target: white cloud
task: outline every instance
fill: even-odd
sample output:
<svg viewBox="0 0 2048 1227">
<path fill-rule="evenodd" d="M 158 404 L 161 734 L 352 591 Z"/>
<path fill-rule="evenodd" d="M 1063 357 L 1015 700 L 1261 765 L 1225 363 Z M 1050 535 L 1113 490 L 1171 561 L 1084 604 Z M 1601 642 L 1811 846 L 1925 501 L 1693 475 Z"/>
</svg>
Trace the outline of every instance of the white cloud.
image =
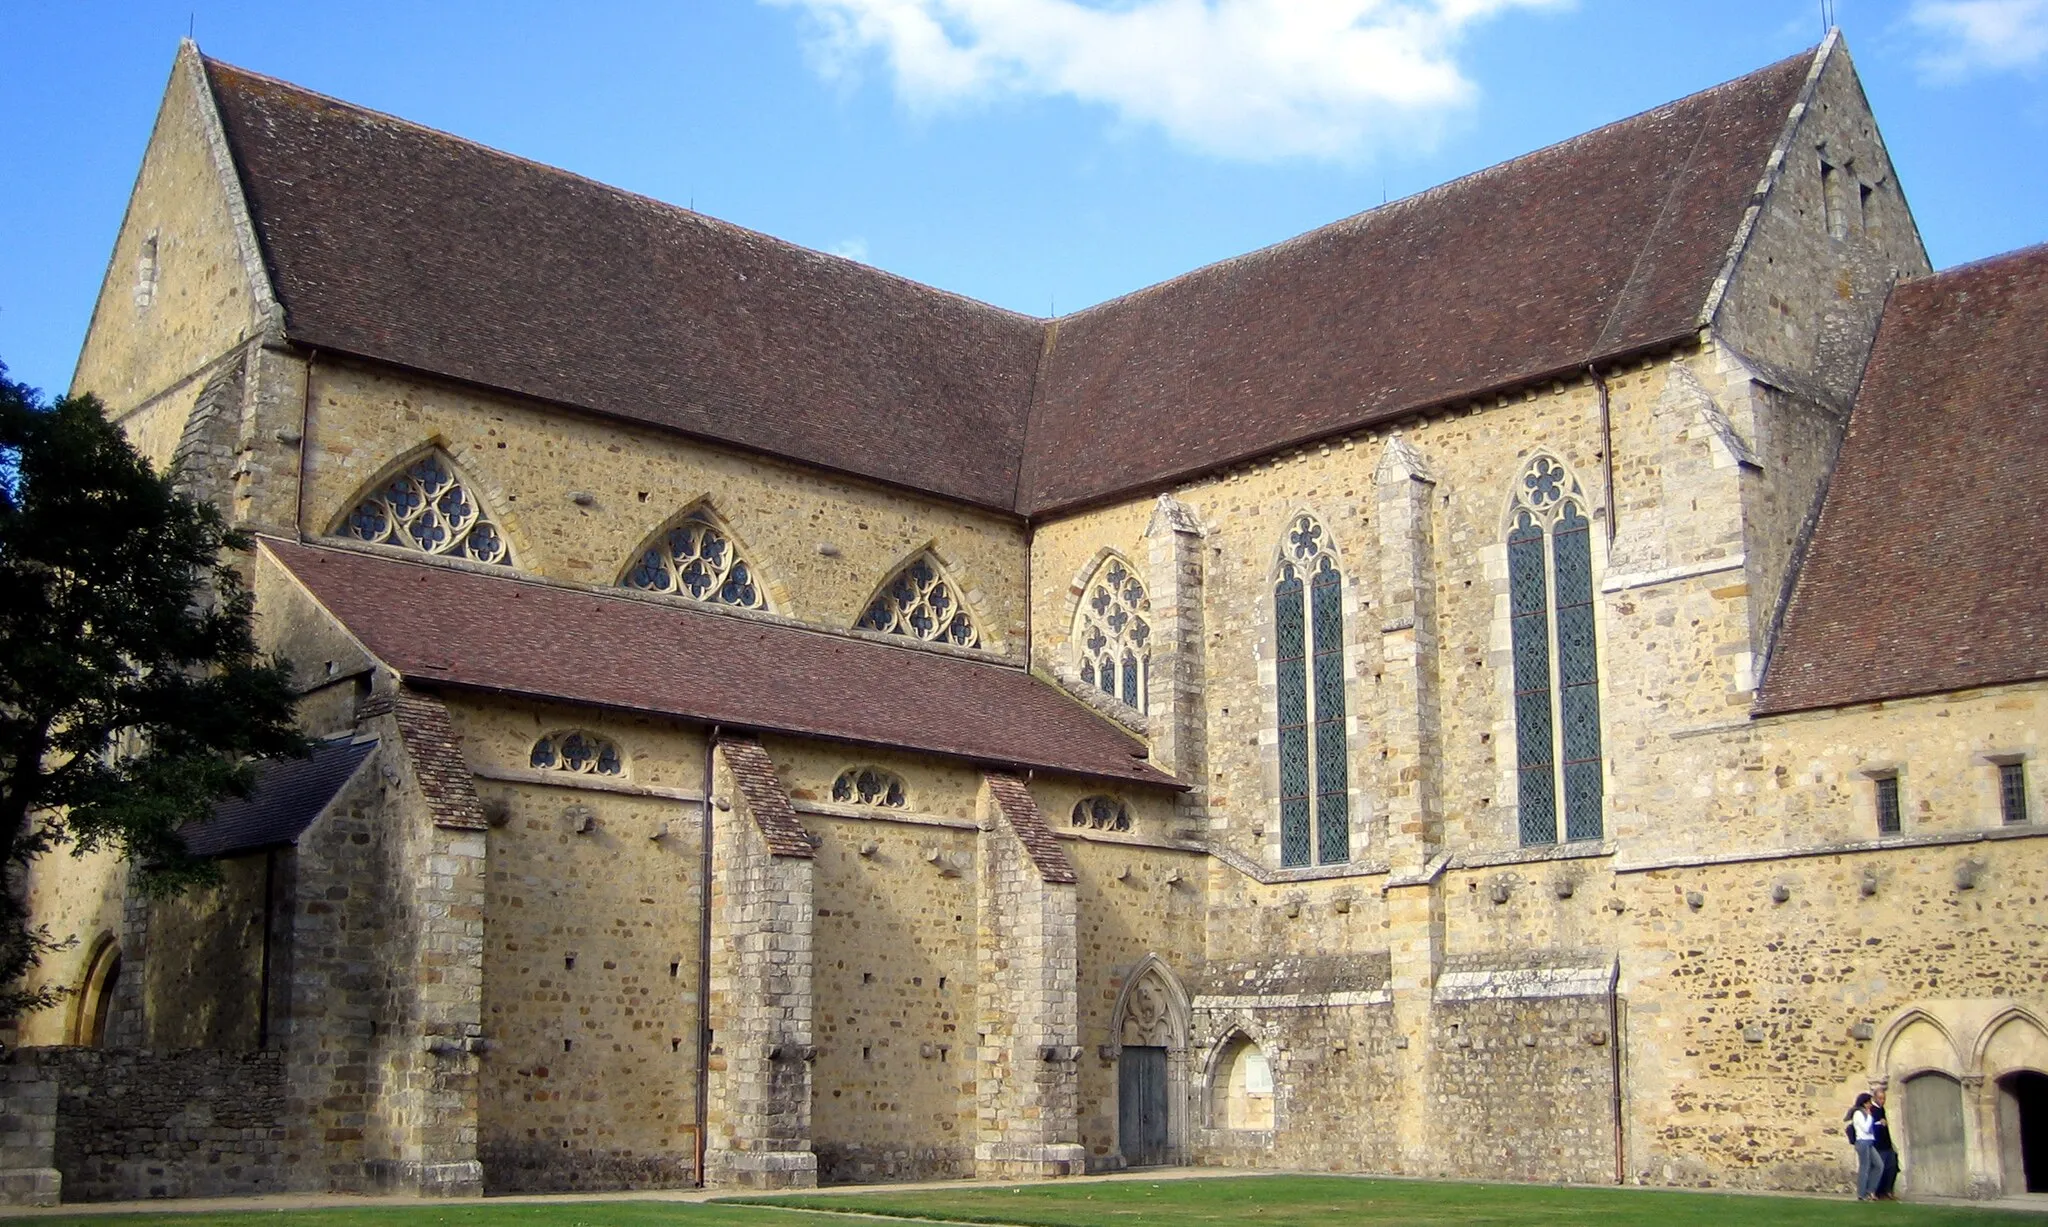
<svg viewBox="0 0 2048 1227">
<path fill-rule="evenodd" d="M 1010 94 L 1067 98 L 1104 107 L 1126 122 L 1156 126 L 1184 146 L 1227 157 L 1263 160 L 1299 156 L 1345 159 L 1385 145 L 1427 145 L 1448 113 L 1470 103 L 1475 93 L 1454 55 L 1468 29 L 1508 9 L 1560 7 L 1571 0 L 766 0 L 806 11 L 815 23 L 815 62 L 828 76 L 851 76 L 871 54 L 883 58 L 905 102 L 922 111 Z"/>
<path fill-rule="evenodd" d="M 869 254 L 869 246 L 865 238 L 856 236 L 842 240 L 827 249 L 830 254 L 863 263 L 868 262 Z"/>
<path fill-rule="evenodd" d="M 1935 39 L 1919 58 L 1922 68 L 1935 77 L 1957 78 L 1984 71 L 2024 69 L 2041 63 L 2048 54 L 2048 0 L 1916 0 L 1909 14 L 1910 21 Z"/>
</svg>

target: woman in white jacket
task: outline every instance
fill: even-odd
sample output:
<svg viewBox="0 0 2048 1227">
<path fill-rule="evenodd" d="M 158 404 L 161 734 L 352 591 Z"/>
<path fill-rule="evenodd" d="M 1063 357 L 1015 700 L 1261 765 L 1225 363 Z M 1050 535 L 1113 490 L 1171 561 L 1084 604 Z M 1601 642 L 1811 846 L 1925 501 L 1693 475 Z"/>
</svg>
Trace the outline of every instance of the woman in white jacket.
<svg viewBox="0 0 2048 1227">
<path fill-rule="evenodd" d="M 1858 1201 L 1869 1200 L 1874 1197 L 1883 1172 L 1882 1157 L 1877 1153 L 1873 1114 L 1871 1110 L 1872 1096 L 1868 1093 L 1861 1093 L 1857 1097 L 1849 1117 L 1850 1136 L 1856 1150 L 1858 1170 L 1856 1190 Z"/>
</svg>

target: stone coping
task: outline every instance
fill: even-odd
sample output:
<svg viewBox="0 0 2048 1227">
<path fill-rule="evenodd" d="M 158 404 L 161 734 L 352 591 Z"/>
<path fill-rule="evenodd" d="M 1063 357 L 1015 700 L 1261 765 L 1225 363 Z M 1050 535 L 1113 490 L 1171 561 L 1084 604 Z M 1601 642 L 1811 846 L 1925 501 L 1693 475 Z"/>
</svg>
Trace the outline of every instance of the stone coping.
<svg viewBox="0 0 2048 1227">
<path fill-rule="evenodd" d="M 1798 859 L 1912 848 L 1936 847 L 2048 837 L 2048 824 L 2030 823 L 2021 825 L 1965 831 L 1892 836 L 1870 840 L 1848 841 L 1803 847 L 1768 849 L 1713 855 L 1675 857 L 1653 861 L 1617 864 L 1612 868 L 1616 874 L 1632 874 L 1662 870 Z"/>
</svg>

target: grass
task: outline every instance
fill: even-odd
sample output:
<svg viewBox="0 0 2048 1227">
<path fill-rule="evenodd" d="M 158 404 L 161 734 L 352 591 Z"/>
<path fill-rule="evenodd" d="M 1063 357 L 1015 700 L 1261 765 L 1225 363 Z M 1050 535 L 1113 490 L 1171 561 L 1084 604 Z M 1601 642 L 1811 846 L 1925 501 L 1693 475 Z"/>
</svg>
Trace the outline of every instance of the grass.
<svg viewBox="0 0 2048 1227">
<path fill-rule="evenodd" d="M 1962 1227 L 1969 1224 L 2044 1227 L 2043 1215 L 1958 1206 L 1872 1205 L 1827 1200 L 1672 1191 L 1473 1184 L 1338 1177 L 1276 1175 L 1188 1179 L 1068 1182 L 933 1190 L 736 1198 L 706 1204 L 642 1201 L 365 1206 L 318 1210 L 69 1215 L 38 1220 L 59 1227 L 252 1227 L 259 1222 L 284 1227 L 784 1227 L 859 1227 L 873 1215 L 1031 1227 L 1193 1227 L 1226 1223 L 1236 1227 L 1326 1227 L 1366 1223 L 1379 1227 L 1441 1227 L 1446 1224 L 1585 1225 L 1592 1227 L 1724 1227 L 1731 1222 L 1781 1224 L 1787 1227 L 1845 1227 Z"/>
</svg>

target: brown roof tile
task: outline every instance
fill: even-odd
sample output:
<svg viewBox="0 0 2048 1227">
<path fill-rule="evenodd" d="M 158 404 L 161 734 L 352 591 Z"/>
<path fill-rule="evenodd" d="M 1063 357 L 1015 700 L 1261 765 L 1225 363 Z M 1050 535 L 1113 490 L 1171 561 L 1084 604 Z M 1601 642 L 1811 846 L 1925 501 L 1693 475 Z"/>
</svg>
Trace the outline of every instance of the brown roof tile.
<svg viewBox="0 0 2048 1227">
<path fill-rule="evenodd" d="M 813 858 L 814 849 L 807 832 L 801 823 L 768 755 L 758 741 L 737 738 L 720 740 L 719 749 L 747 802 L 750 813 L 773 855 Z"/>
<path fill-rule="evenodd" d="M 393 709 L 403 746 L 437 826 L 484 831 L 488 825 L 469 767 L 461 752 L 460 742 L 445 707 L 437 698 L 403 687 L 394 698 Z"/>
<path fill-rule="evenodd" d="M 562 588 L 526 578 L 264 538 L 263 545 L 375 656 L 416 684 L 491 690 L 729 725 L 934 752 L 988 764 L 1033 767 L 1131 783 L 1179 787 L 1173 778 L 1142 759 L 1141 743 L 1054 687 L 1014 667 L 706 611 L 685 603 Z"/>
<path fill-rule="evenodd" d="M 1760 714 L 1818 708 L 2048 677 L 2048 378 L 2048 245 L 1961 267 L 1896 288 L 1888 305 L 1828 490 L 1756 705 Z"/>
<path fill-rule="evenodd" d="M 1015 776 L 1002 773 L 987 773 L 985 778 L 992 795 L 1013 832 L 1021 842 L 1044 882 L 1055 884 L 1070 884 L 1077 881 L 1076 871 L 1064 848 L 1053 834 L 1025 783 Z"/>
<path fill-rule="evenodd" d="M 1201 472 L 1232 461 L 1686 337 L 1695 332 L 1744 215 L 1816 59 L 1810 52 L 1704 92 L 1247 256 L 1221 263 L 1063 319 L 1040 374 L 1018 501 L 1034 514 Z"/>
</svg>

